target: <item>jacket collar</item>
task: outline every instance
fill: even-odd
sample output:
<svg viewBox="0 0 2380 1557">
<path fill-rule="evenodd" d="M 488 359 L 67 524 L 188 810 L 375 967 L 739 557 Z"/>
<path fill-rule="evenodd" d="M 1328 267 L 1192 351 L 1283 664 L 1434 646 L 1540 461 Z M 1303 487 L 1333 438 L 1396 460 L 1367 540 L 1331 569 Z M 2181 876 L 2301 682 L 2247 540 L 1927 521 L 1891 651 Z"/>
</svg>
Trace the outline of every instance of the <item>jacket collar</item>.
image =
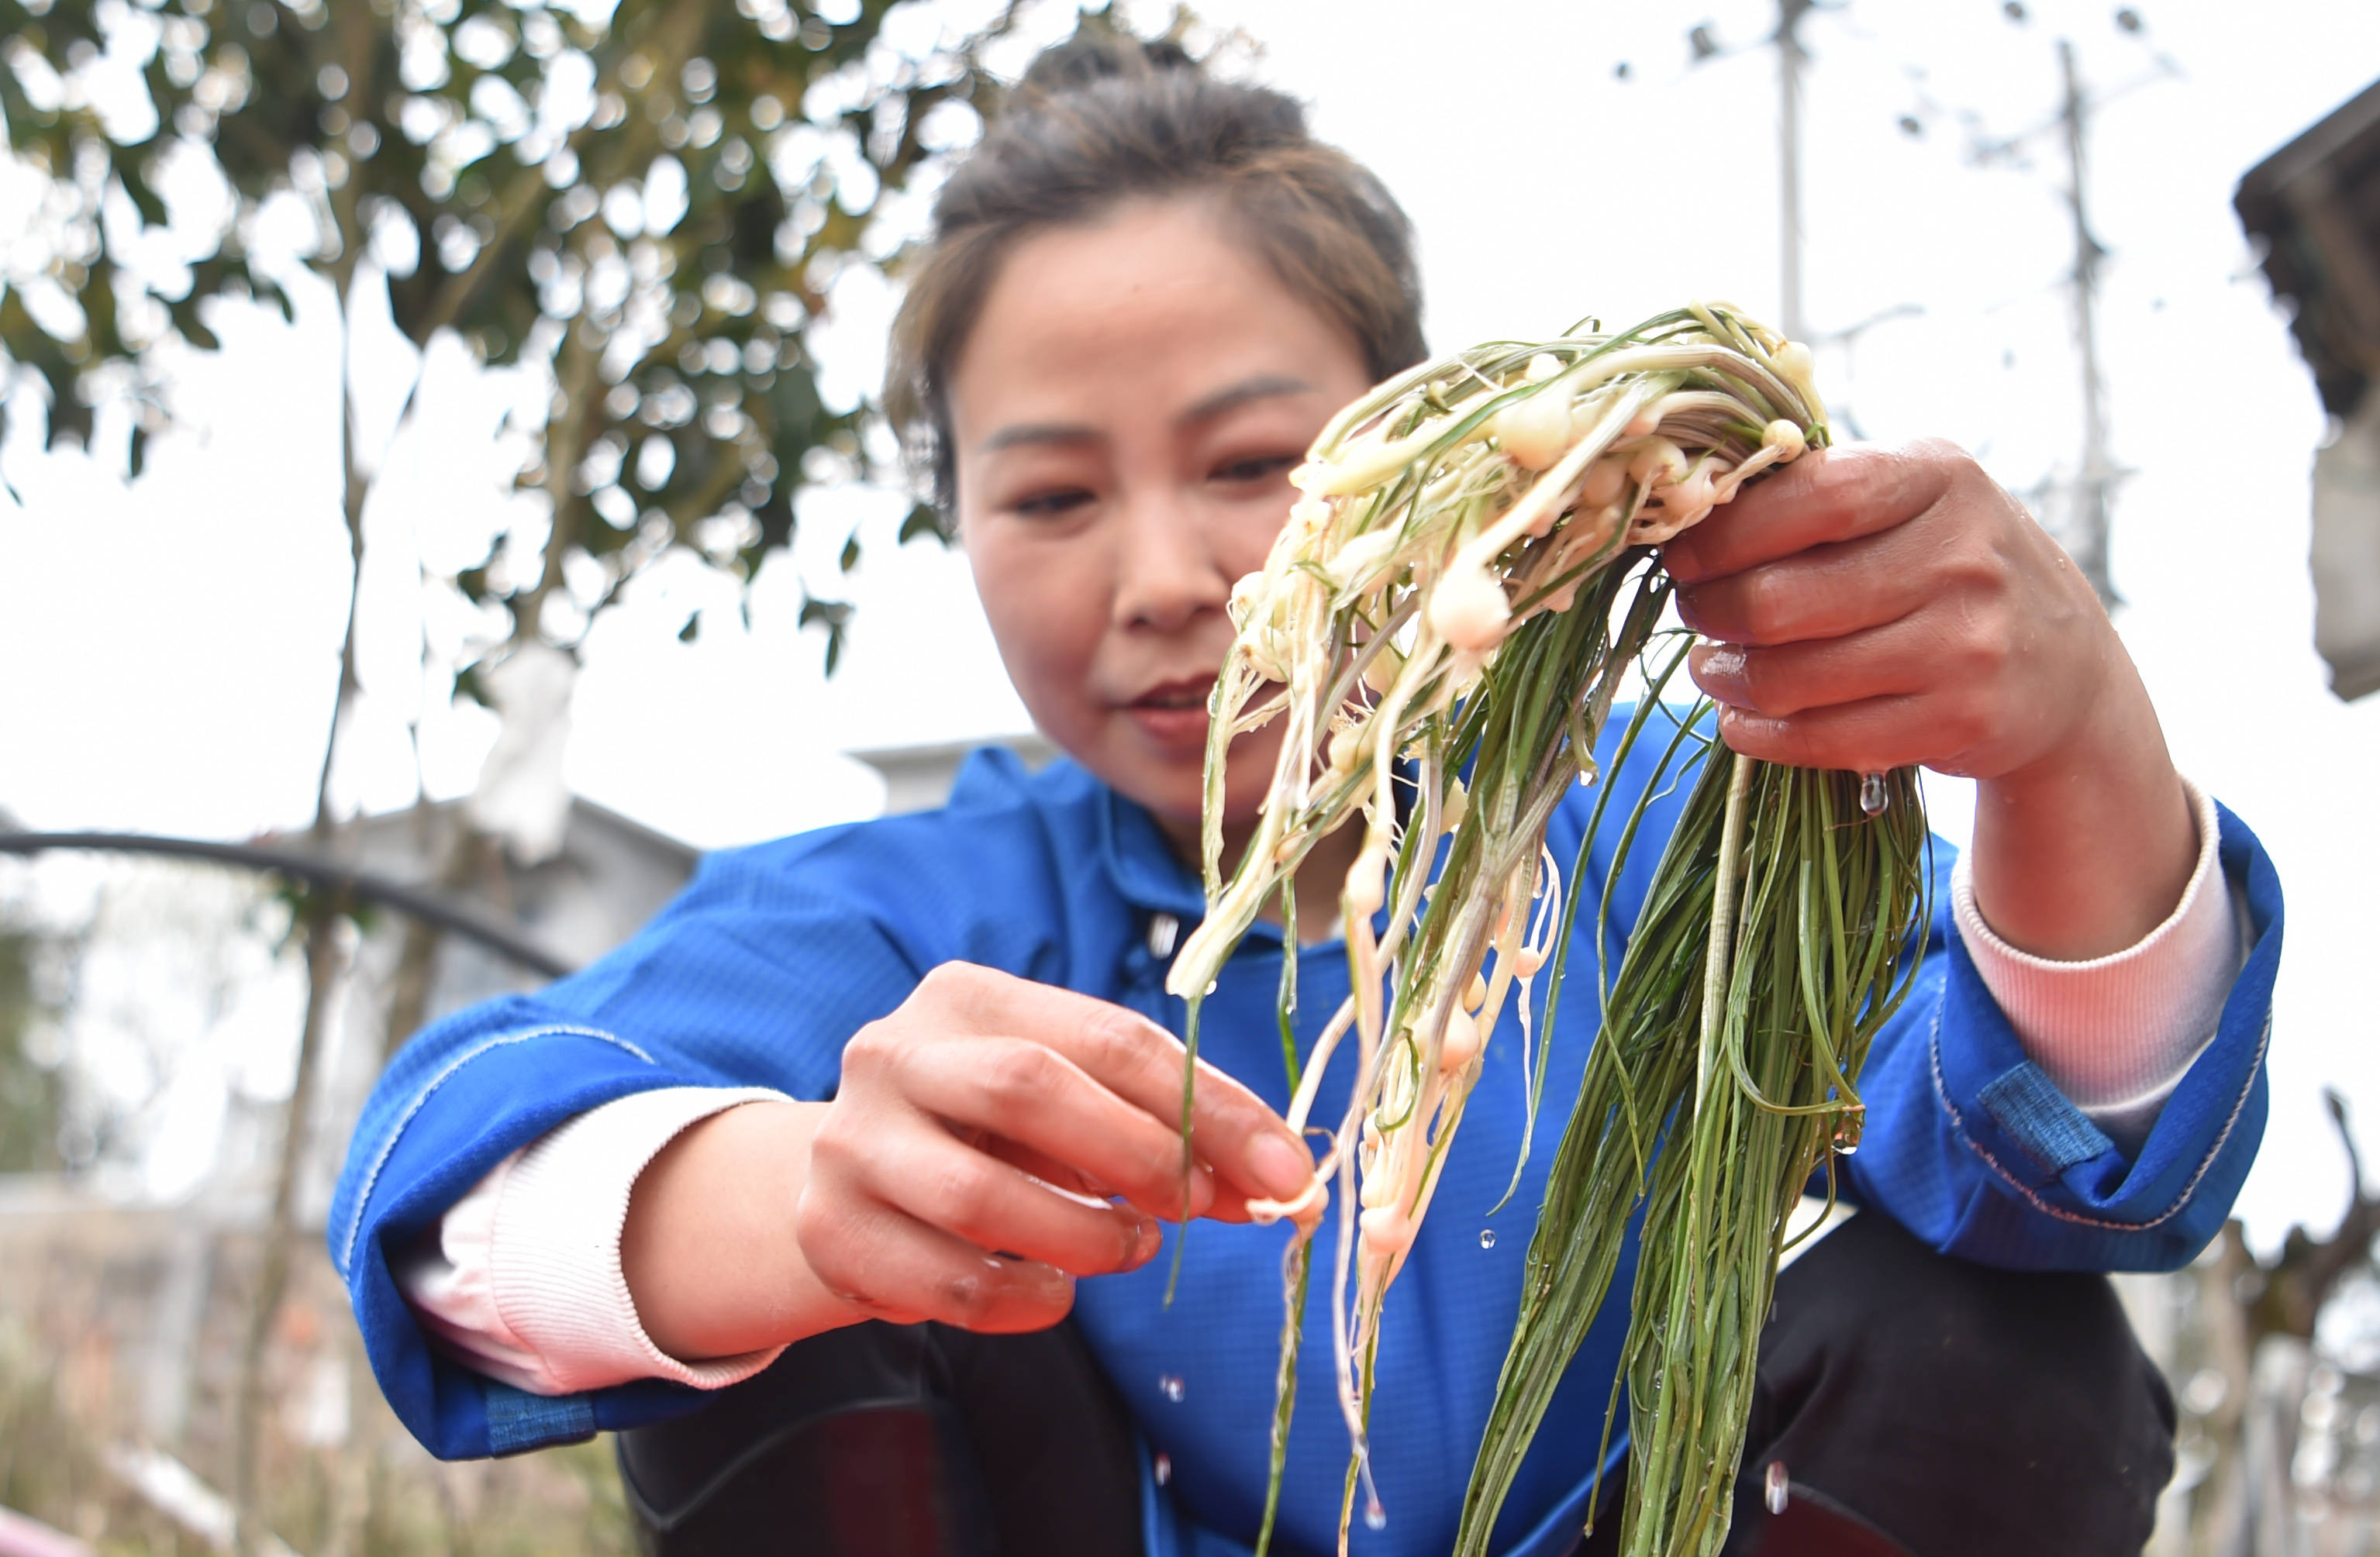
<svg viewBox="0 0 2380 1557">
<path fill-rule="evenodd" d="M 1147 809 L 1099 780 L 1067 758 L 1060 758 L 1086 779 L 1094 793 L 1101 862 L 1112 886 L 1127 904 L 1148 912 L 1172 915 L 1184 929 L 1204 920 L 1205 898 L 1198 872 L 1181 863 L 1156 821 Z M 1282 926 L 1260 919 L 1248 927 L 1245 939 L 1278 946 L 1285 937 Z M 1329 942 L 1317 944 L 1337 944 L 1335 932 Z"/>
<path fill-rule="evenodd" d="M 960 765 L 948 803 L 950 809 L 1018 803 L 1079 815 L 1078 807 L 1087 807 L 1095 827 L 1097 857 L 1109 883 L 1127 905 L 1148 912 L 1171 915 L 1185 926 L 1204 919 L 1205 899 L 1197 871 L 1182 864 L 1149 811 L 1111 788 L 1072 758 L 1062 754 L 1038 773 L 1027 770 L 1014 753 L 1000 746 L 974 750 Z"/>
<path fill-rule="evenodd" d="M 1112 887 L 1128 904 L 1146 911 L 1172 914 L 1187 925 L 1203 919 L 1205 908 L 1204 891 L 1197 873 L 1179 861 L 1157 822 L 1145 807 L 1095 779 L 1099 856 Z"/>
</svg>

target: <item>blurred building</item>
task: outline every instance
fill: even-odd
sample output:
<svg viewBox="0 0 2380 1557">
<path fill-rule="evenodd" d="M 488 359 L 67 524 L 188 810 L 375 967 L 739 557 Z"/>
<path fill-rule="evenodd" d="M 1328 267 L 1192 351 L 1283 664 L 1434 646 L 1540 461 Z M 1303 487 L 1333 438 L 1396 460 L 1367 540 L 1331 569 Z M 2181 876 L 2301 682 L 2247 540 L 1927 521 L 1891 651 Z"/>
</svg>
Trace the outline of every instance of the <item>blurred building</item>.
<svg viewBox="0 0 2380 1557">
<path fill-rule="evenodd" d="M 887 784 L 886 815 L 896 815 L 940 806 L 946 801 L 960 765 L 971 752 L 985 745 L 1002 745 L 1017 754 L 1028 767 L 1037 769 L 1058 754 L 1055 746 L 1037 731 L 988 739 L 934 742 L 855 751 L 847 754 L 880 773 Z"/>
<path fill-rule="evenodd" d="M 164 1206 L 85 1177 L 0 1175 L 0 1312 L 30 1333 L 18 1338 L 64 1360 L 62 1382 L 79 1417 L 164 1444 L 218 1434 L 246 1313 L 252 1241 L 269 1206 L 285 1104 L 228 1088 L 212 1169 L 187 1198 Z M 345 1332 L 344 1297 L 320 1254 L 320 1233 L 350 1129 L 384 1059 L 393 986 L 405 953 L 407 921 L 383 911 L 358 936 L 321 1061 L 299 1209 L 306 1259 L 278 1335 L 291 1353 L 277 1369 L 301 1437 L 334 1441 L 347 1430 L 346 1364 L 325 1338 Z M 699 857 L 694 849 L 584 800 L 573 801 L 559 851 L 526 869 L 493 849 L 468 852 L 451 874 L 455 895 L 472 899 L 570 963 L 585 963 L 625 939 L 686 882 Z M 458 807 L 449 804 L 364 819 L 348 831 L 348 855 L 364 872 L 419 882 L 455 856 Z M 541 979 L 458 935 L 439 937 L 419 1008 L 425 1020 Z M 256 934 L 223 896 L 223 871 L 207 865 L 125 861 L 127 875 L 170 877 L 156 887 L 218 907 L 225 937 Z M 137 916 L 97 927 L 109 939 L 146 938 Z M 150 959 L 158 948 L 135 946 L 127 954 Z"/>
<path fill-rule="evenodd" d="M 17 1341 L 61 1359 L 77 1416 L 165 1445 L 218 1432 L 246 1306 L 251 1244 L 270 1202 L 286 1103 L 228 1087 L 211 1167 L 193 1190 L 168 1206 L 145 1200 L 121 1173 L 104 1188 L 90 1175 L 0 1174 L 0 1318 L 24 1327 Z M 355 941 L 318 1068 L 309 1149 L 298 1201 L 308 1260 L 283 1328 L 297 1349 L 278 1370 L 288 1398 L 312 1402 L 303 1432 L 334 1440 L 346 1431 L 346 1365 L 323 1338 L 345 1333 L 344 1297 L 320 1254 L 320 1233 L 353 1125 L 389 1053 L 412 1028 L 499 994 L 539 987 L 544 978 L 461 934 L 441 934 L 431 942 L 402 914 L 371 913 Z M 700 860 L 696 849 L 586 800 L 573 797 L 553 854 L 526 866 L 490 839 L 458 836 L 466 815 L 460 801 L 365 818 L 346 830 L 342 851 L 360 872 L 400 882 L 443 881 L 443 890 L 512 925 L 566 965 L 583 966 L 628 938 L 686 883 Z M 213 971 L 233 965 L 230 943 L 257 939 L 268 883 L 208 865 L 118 858 L 108 868 L 122 880 L 91 932 L 133 964 L 129 978 L 157 1000 L 174 999 L 159 963 Z M 932 743 L 855 754 L 886 778 L 889 812 L 941 804 L 959 765 L 978 742 Z M 239 966 L 236 980 L 294 979 L 293 960 L 264 947 Z M 1030 734 L 1001 742 L 1038 766 L 1054 749 Z M 212 991 L 177 1001 L 220 1013 L 239 999 Z M 296 1030 L 295 1012 L 273 1008 L 263 1020 Z M 175 904 L 171 924 L 144 905 Z"/>
<path fill-rule="evenodd" d="M 2316 646 L 2330 668 L 2332 688 L 2349 701 L 2380 688 L 2380 395 L 2368 392 L 2380 372 L 2380 83 L 2375 83 L 2253 168 L 2240 181 L 2234 203 L 2246 232 L 2263 246 L 2263 266 L 2276 296 L 2293 310 L 2292 330 L 2332 421 L 2332 435 L 2317 453 L 2314 465 L 2312 567 L 2316 597 Z"/>
</svg>

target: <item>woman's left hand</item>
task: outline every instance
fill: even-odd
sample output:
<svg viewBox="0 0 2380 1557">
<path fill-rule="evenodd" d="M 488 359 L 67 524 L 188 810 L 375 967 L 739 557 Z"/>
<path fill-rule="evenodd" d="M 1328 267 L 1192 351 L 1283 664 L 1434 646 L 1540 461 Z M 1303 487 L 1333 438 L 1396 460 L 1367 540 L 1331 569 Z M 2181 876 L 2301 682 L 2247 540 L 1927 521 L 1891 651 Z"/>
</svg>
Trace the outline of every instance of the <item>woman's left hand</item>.
<svg viewBox="0 0 2380 1557">
<path fill-rule="evenodd" d="M 1664 552 L 1684 622 L 1711 641 L 1694 648 L 1689 665 L 1697 684 L 1722 706 L 1721 733 L 1736 752 L 1804 766 L 1867 771 L 1913 764 L 1984 779 L 2017 772 L 2056 749 L 2131 679 L 2107 614 L 2071 561 L 1971 458 L 1949 443 L 1923 442 L 1894 450 L 1853 447 L 1818 451 L 1745 489 L 1736 501 L 1670 542 Z"/>
<path fill-rule="evenodd" d="M 1930 441 L 1895 449 L 1852 447 L 1816 451 L 1761 481 L 1665 548 L 1683 622 L 1708 639 L 1689 658 L 1695 682 L 1721 706 L 1720 732 L 1733 751 L 1779 763 L 1863 772 L 1916 764 L 1980 780 L 1973 859 L 1978 908 L 2003 938 L 2041 956 L 2073 960 L 2125 948 L 2155 928 L 2176 905 L 2196 863 L 2196 827 L 2143 684 L 2087 581 L 2022 507 L 1956 446 Z"/>
</svg>

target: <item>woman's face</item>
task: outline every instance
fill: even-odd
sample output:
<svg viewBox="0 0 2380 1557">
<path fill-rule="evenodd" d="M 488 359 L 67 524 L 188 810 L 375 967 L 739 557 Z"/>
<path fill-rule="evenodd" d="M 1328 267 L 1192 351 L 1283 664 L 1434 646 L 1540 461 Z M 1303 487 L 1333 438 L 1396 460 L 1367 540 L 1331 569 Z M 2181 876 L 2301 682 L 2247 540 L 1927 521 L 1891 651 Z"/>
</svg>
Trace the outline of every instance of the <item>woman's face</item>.
<svg viewBox="0 0 2380 1557">
<path fill-rule="evenodd" d="M 1202 201 L 1129 201 L 1097 223 L 1053 230 L 1022 240 L 1003 261 L 951 372 L 949 395 L 959 530 L 1007 670 L 1040 729 L 1109 784 L 1151 809 L 1178 839 L 1193 836 L 1200 810 L 1207 697 L 1233 634 L 1225 609 L 1233 582 L 1261 565 L 1295 495 L 1286 477 L 1332 413 L 1369 386 L 1358 347 L 1228 237 Z M 1226 811 L 1234 823 L 1250 820 L 1276 760 L 1278 725 L 1245 737 L 1232 748 Z"/>
</svg>

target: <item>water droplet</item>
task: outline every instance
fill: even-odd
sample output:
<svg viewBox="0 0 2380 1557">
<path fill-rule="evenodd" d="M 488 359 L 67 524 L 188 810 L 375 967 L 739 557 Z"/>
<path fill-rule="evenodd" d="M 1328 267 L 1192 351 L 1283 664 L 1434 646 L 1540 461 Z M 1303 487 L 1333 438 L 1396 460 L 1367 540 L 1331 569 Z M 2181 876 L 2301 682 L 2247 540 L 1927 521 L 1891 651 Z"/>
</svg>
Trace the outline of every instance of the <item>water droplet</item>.
<svg viewBox="0 0 2380 1557">
<path fill-rule="evenodd" d="M 1388 1522 L 1385 1508 L 1376 1496 L 1367 1497 L 1363 1521 L 1367 1528 L 1376 1531 L 1384 1529 Z"/>
<path fill-rule="evenodd" d="M 1497 1240 L 1497 1236 L 1493 1229 L 1484 1229 L 1479 1236 L 1479 1245 L 1484 1249 L 1490 1249 L 1495 1247 Z"/>
<path fill-rule="evenodd" d="M 1831 1141 L 1832 1149 L 1837 1155 L 1845 1156 L 1855 1154 L 1860 1145 L 1864 1130 L 1864 1114 L 1854 1113 L 1844 1116 L 1838 1123 Z"/>
<path fill-rule="evenodd" d="M 1180 1404 L 1185 1396 L 1186 1389 L 1184 1380 L 1179 1375 L 1166 1374 L 1160 1377 L 1159 1385 L 1160 1392 L 1169 1402 Z"/>
<path fill-rule="evenodd" d="M 1782 1515 L 1789 1505 L 1790 1483 L 1787 1467 L 1782 1461 L 1770 1461 L 1766 1469 L 1765 1499 L 1767 1511 L 1773 1515 Z"/>
<path fill-rule="evenodd" d="M 1154 1479 L 1157 1485 L 1160 1487 L 1166 1486 L 1170 1481 L 1172 1469 L 1172 1462 L 1169 1454 L 1160 1453 L 1154 1457 Z"/>
<path fill-rule="evenodd" d="M 1859 800 L 1863 813 L 1871 817 L 1882 815 L 1888 808 L 1889 801 L 1886 774 L 1879 772 L 1870 772 L 1862 776 Z"/>
</svg>

